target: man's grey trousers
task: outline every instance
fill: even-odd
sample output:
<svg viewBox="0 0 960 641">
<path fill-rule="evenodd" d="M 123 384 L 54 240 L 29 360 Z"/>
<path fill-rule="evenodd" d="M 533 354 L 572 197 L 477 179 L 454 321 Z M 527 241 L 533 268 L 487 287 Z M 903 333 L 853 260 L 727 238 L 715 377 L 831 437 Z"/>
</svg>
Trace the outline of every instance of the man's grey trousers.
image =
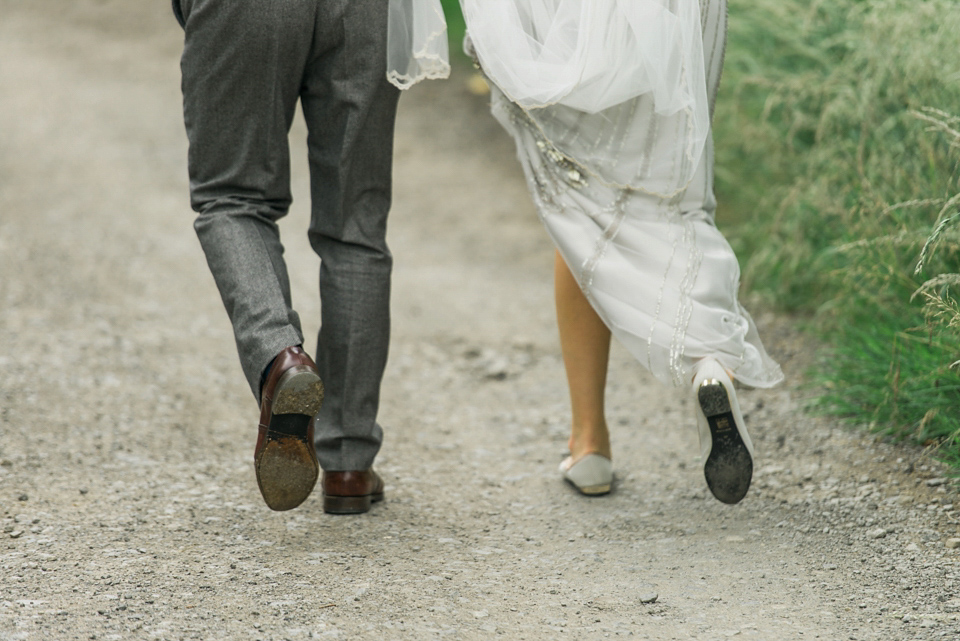
<svg viewBox="0 0 960 641">
<path fill-rule="evenodd" d="M 392 138 L 398 93 L 385 79 L 387 0 L 174 0 L 174 8 L 185 27 L 185 41 L 181 64 L 185 124 L 188 137 L 191 205 L 198 215 L 194 226 L 232 324 L 244 373 L 257 399 L 262 372 L 282 348 L 304 343 L 299 318 L 292 306 L 289 281 L 277 224 L 291 204 L 288 135 L 298 100 L 307 123 L 312 212 L 308 237 L 320 260 L 321 327 L 316 358 L 327 396 L 317 420 L 317 454 L 324 470 L 361 470 L 370 467 L 380 447 L 383 432 L 376 421 L 380 386 L 388 352 L 391 257 L 384 238 L 391 193 Z"/>
</svg>

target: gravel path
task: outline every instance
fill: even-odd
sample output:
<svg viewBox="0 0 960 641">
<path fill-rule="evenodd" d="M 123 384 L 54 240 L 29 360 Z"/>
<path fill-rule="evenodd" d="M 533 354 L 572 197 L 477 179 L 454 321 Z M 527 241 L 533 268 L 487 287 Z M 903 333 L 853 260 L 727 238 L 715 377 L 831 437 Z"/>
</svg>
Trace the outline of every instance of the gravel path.
<svg viewBox="0 0 960 641">
<path fill-rule="evenodd" d="M 758 317 L 765 340 L 791 381 L 781 389 L 744 392 L 742 399 L 758 448 L 758 471 L 749 497 L 737 507 L 724 506 L 708 496 L 700 471 L 692 410 L 683 393 L 661 387 L 621 350 L 614 349 L 609 400 L 619 486 L 611 496 L 586 501 L 558 480 L 556 466 L 564 452 L 568 411 L 552 309 L 551 248 L 533 213 L 509 142 L 487 114 L 484 101 L 464 90 L 469 68 L 404 96 L 398 128 L 391 242 L 396 257 L 394 339 L 381 412 L 388 437 L 377 466 L 387 482 L 387 500 L 362 517 L 324 516 L 318 495 L 293 512 L 271 513 L 261 502 L 251 468 L 257 408 L 243 382 L 226 318 L 190 225 L 179 89 L 180 32 L 164 0 L 0 0 L 0 534 L 0 639 L 603 639 L 957 639 L 960 633 L 958 496 L 940 467 L 915 449 L 883 443 L 801 412 L 800 374 L 811 364 L 810 348 L 783 318 Z M 283 225 L 295 294 L 308 337 L 317 331 L 316 261 L 305 239 L 307 191 L 302 122 L 294 130 L 297 204 Z"/>
</svg>

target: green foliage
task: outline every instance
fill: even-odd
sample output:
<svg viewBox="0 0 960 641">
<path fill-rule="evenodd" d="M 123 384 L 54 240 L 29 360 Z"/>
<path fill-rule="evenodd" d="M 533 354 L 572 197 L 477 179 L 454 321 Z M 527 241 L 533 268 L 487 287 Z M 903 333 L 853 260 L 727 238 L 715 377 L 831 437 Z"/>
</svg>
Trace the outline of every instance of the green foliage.
<svg viewBox="0 0 960 641">
<path fill-rule="evenodd" d="M 958 218 L 960 199 L 960 120 L 952 115 L 960 106 L 960 15 L 955 0 L 731 0 L 729 41 L 724 80 L 715 118 L 718 195 L 723 206 L 718 219 L 736 222 L 731 238 L 744 264 L 744 285 L 783 309 L 810 312 L 833 349 L 818 371 L 828 390 L 819 406 L 896 436 L 943 445 L 943 456 L 960 464 L 960 376 L 950 366 L 960 358 L 960 309 L 949 291 L 960 281 Z"/>
<path fill-rule="evenodd" d="M 460 9 L 459 0 L 441 0 L 441 2 L 447 21 L 451 55 L 462 55 L 462 42 L 465 32 L 465 23 Z"/>
<path fill-rule="evenodd" d="M 815 377 L 824 391 L 814 402 L 814 408 L 838 416 L 896 439 L 905 439 L 938 449 L 941 458 L 960 468 L 960 425 L 957 414 L 960 403 L 960 373 L 944 358 L 945 354 L 957 354 L 960 344 L 955 333 L 938 332 L 923 326 L 922 314 L 914 317 L 918 324 L 912 330 L 896 331 L 896 327 L 903 321 L 902 314 L 888 313 L 876 318 L 855 319 L 832 348 L 826 351 Z"/>
<path fill-rule="evenodd" d="M 803 0 L 732 0 L 730 12 L 730 32 L 724 84 L 716 118 L 718 144 L 717 185 L 726 209 L 720 213 L 745 223 L 738 248 L 752 255 L 743 278 L 751 288 L 757 280 L 776 280 L 776 302 L 790 309 L 817 309 L 821 293 L 833 293 L 831 271 L 844 265 L 821 252 L 832 245 L 887 234 L 898 225 L 918 233 L 929 226 L 936 207 L 888 209 L 899 202 L 946 197 L 957 166 L 944 142 L 926 134 L 924 124 L 911 113 L 927 106 L 952 111 L 960 102 L 960 31 L 960 14 L 953 0 L 878 0 L 822 2 Z"/>
</svg>

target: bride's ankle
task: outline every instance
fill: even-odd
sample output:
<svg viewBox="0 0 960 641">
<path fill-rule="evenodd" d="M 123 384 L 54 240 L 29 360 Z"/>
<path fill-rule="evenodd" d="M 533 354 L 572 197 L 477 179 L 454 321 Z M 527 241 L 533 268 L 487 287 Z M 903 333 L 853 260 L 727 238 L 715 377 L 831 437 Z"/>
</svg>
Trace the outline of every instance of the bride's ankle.
<svg viewBox="0 0 960 641">
<path fill-rule="evenodd" d="M 592 453 L 599 454 L 609 459 L 612 459 L 612 449 L 610 443 L 609 435 L 605 425 L 601 429 L 597 429 L 586 432 L 573 433 L 568 441 L 568 447 L 572 458 L 575 460 Z"/>
</svg>

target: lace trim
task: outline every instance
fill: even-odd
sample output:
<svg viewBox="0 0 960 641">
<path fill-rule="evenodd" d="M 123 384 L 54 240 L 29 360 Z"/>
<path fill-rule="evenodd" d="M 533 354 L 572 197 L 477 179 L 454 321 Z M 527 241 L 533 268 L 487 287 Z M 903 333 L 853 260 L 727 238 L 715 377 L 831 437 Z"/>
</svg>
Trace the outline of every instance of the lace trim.
<svg viewBox="0 0 960 641">
<path fill-rule="evenodd" d="M 413 75 L 403 74 L 393 70 L 386 72 L 387 80 L 392 84 L 401 90 L 405 90 L 424 80 L 439 79 L 448 79 L 451 70 L 449 65 L 443 60 L 441 56 L 428 56 L 427 58 L 435 61 L 436 65 L 431 68 L 421 65 L 422 69 L 427 69 L 421 73 Z"/>
</svg>

